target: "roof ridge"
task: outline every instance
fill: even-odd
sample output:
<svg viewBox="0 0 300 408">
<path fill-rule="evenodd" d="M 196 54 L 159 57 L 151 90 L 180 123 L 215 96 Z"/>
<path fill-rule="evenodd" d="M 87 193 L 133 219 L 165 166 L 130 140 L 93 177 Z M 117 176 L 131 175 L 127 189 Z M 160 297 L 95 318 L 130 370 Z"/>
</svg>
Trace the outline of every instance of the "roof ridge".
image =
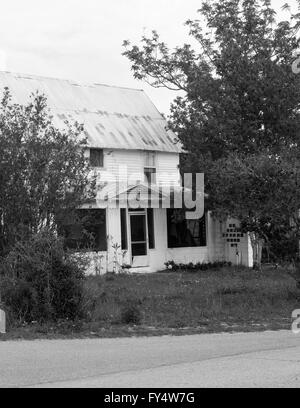
<svg viewBox="0 0 300 408">
<path fill-rule="evenodd" d="M 115 88 L 122 89 L 126 89 L 135 91 L 144 92 L 144 90 L 140 88 L 127 87 L 123 86 L 108 84 L 93 82 L 87 82 L 71 79 L 54 77 L 42 75 L 25 73 L 10 71 L 8 71 L 0 70 L 0 75 L 3 74 L 8 74 L 17 77 L 26 79 L 33 79 L 35 78 L 51 80 L 67 82 L 71 84 L 71 85 L 90 86 L 102 86 Z"/>
<path fill-rule="evenodd" d="M 129 114 L 120 112 L 105 111 L 101 111 L 98 109 L 93 110 L 85 109 L 69 109 L 63 108 L 51 107 L 51 110 L 55 111 L 68 112 L 93 113 L 97 113 L 97 114 L 101 113 L 106 114 L 113 116 L 120 116 L 134 118 L 151 118 L 151 120 L 162 120 L 166 121 L 166 120 L 161 114 L 158 116 L 152 116 L 148 114 L 146 115 Z"/>
<path fill-rule="evenodd" d="M 143 89 L 139 88 L 128 87 L 116 85 L 108 84 L 98 83 L 94 83 L 91 85 L 99 86 L 103 86 L 115 88 L 123 89 L 134 90 L 132 91 L 146 92 Z"/>
</svg>

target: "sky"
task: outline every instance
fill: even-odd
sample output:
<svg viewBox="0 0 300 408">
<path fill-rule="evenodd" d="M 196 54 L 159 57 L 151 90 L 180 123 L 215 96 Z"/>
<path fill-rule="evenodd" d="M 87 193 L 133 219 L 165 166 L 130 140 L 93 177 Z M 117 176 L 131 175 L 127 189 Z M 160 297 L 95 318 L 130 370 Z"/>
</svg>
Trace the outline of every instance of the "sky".
<svg viewBox="0 0 300 408">
<path fill-rule="evenodd" d="M 170 103 L 175 96 L 174 92 L 162 89 L 154 89 L 144 83 L 133 78 L 129 62 L 122 54 L 122 41 L 128 39 L 136 44 L 143 34 L 150 33 L 152 29 L 157 30 L 163 40 L 171 47 L 190 41 L 184 22 L 188 19 L 197 18 L 197 11 L 201 4 L 201 0 L 57 0 L 0 0 L 1 7 L 0 22 L 0 70 L 67 79 L 88 83 L 99 83 L 144 89 L 161 112 L 168 113 Z M 286 3 L 294 3 L 295 0 L 273 0 L 273 6 L 280 13 L 281 6 Z"/>
</svg>

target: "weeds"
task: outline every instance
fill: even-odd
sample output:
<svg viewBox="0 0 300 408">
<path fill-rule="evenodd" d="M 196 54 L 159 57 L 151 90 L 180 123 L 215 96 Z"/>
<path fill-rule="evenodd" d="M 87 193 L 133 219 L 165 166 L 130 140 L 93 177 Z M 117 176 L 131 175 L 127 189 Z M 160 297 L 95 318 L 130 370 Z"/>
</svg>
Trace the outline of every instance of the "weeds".
<svg viewBox="0 0 300 408">
<path fill-rule="evenodd" d="M 279 329 L 289 327 L 292 310 L 299 308 L 300 291 L 297 289 L 295 280 L 283 269 L 266 269 L 261 272 L 257 272 L 247 268 L 237 267 L 224 267 L 215 269 L 183 271 L 176 270 L 168 273 L 138 274 L 109 274 L 101 276 L 90 276 L 86 279 L 83 302 L 87 318 L 74 326 L 70 323 L 62 324 L 58 327 L 49 329 L 50 337 L 53 329 L 60 333 L 65 333 L 69 330 L 70 335 L 84 333 L 97 333 L 102 337 L 110 333 L 112 337 L 116 335 L 128 335 L 130 325 L 130 330 L 139 331 L 144 334 L 166 333 L 170 330 L 181 331 L 187 328 L 204 332 L 216 332 L 226 330 L 255 330 L 266 327 Z M 35 330 L 33 326 L 29 326 L 28 331 Z"/>
<path fill-rule="evenodd" d="M 299 293 L 294 280 L 283 270 L 267 271 L 261 273 L 245 268 L 224 267 L 220 269 L 200 270 L 187 271 L 182 273 L 177 272 L 147 274 L 143 275 L 113 275 L 113 279 L 105 277 L 89 277 L 89 284 L 93 287 L 99 285 L 96 306 L 92 314 L 92 320 L 110 322 L 114 324 L 139 324 L 158 327 L 178 327 L 182 325 L 196 327 L 202 318 L 208 319 L 212 322 L 221 321 L 246 321 L 248 316 L 257 321 L 265 321 L 271 316 L 288 318 L 292 310 L 296 307 Z M 104 304 L 101 293 L 104 289 L 106 295 Z"/>
<path fill-rule="evenodd" d="M 128 300 L 121 310 L 121 320 L 120 318 L 121 323 L 126 324 L 131 324 L 138 325 L 141 323 L 142 317 L 141 311 L 139 306 L 140 302 L 136 300 Z"/>
</svg>

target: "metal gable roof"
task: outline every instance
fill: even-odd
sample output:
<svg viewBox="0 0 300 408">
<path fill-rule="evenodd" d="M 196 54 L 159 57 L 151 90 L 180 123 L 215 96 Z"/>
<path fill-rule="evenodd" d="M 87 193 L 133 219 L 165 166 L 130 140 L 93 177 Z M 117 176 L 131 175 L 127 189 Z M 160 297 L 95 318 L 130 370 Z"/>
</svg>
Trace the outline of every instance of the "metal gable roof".
<svg viewBox="0 0 300 408">
<path fill-rule="evenodd" d="M 90 146 L 102 148 L 131 149 L 137 149 L 180 153 L 182 149 L 174 133 L 166 129 L 167 123 L 151 101 L 142 90 L 110 86 L 99 84 L 81 84 L 71 81 L 5 72 L 0 72 L 0 92 L 5 86 L 10 89 L 14 102 L 21 104 L 28 102 L 31 93 L 38 91 L 46 96 L 55 126 L 63 128 L 66 120 L 76 120 L 83 124 Z"/>
</svg>

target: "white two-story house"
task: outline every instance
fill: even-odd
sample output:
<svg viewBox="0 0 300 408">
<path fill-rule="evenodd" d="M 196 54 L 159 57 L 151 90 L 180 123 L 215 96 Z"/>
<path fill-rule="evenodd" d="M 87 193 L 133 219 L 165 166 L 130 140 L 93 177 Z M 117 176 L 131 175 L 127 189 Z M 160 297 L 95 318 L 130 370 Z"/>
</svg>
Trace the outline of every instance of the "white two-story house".
<svg viewBox="0 0 300 408">
<path fill-rule="evenodd" d="M 165 262 L 172 261 L 185 264 L 203 262 L 226 261 L 251 266 L 252 262 L 252 252 L 248 236 L 240 232 L 238 222 L 229 219 L 226 224 L 214 219 L 207 212 L 199 219 L 186 219 L 186 209 L 172 209 L 172 192 L 182 189 L 179 167 L 179 156 L 182 151 L 174 133 L 167 129 L 165 120 L 143 90 L 110 86 L 99 84 L 81 84 L 70 81 L 1 72 L 0 77 L 0 90 L 8 86 L 15 102 L 22 104 L 27 102 L 31 93 L 38 91 L 46 95 L 55 126 L 64 127 L 66 120 L 83 123 L 89 146 L 86 154 L 90 161 L 91 171 L 97 175 L 97 198 L 92 202 L 86 203 L 80 211 L 82 216 L 89 220 L 89 215 L 93 215 L 84 227 L 94 235 L 93 243 L 88 247 L 92 258 L 90 273 L 100 273 L 116 270 L 123 264 L 130 265 L 132 271 L 157 271 L 165 268 Z M 82 231 L 77 227 L 67 225 L 67 240 L 72 248 L 84 249 Z M 152 205 L 149 205 L 149 192 L 153 193 Z M 130 200 L 135 203 L 134 207 L 128 204 Z"/>
</svg>

